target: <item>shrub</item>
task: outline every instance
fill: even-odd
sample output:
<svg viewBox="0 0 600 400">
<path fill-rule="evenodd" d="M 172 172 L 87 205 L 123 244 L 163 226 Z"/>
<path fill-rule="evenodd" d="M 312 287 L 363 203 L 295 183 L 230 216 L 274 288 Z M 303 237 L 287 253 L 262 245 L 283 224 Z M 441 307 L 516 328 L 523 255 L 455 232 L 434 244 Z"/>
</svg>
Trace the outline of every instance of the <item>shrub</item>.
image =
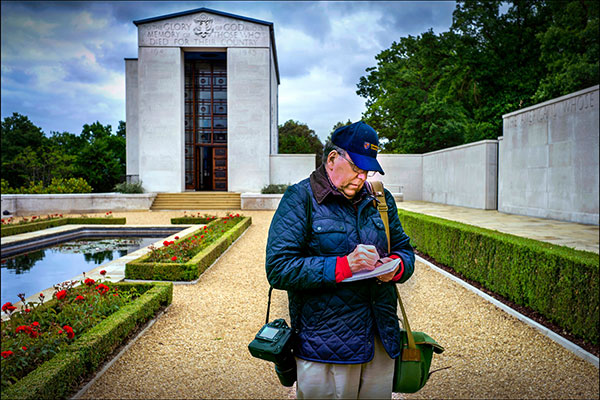
<svg viewBox="0 0 600 400">
<path fill-rule="evenodd" d="M 62 343 L 55 355 L 41 354 L 45 357 L 52 357 L 14 384 L 2 389 L 2 398 L 12 399 L 69 398 L 74 387 L 87 375 L 97 369 L 100 365 L 136 328 L 155 315 L 159 309 L 171 303 L 173 287 L 172 283 L 107 283 L 108 291 L 104 288 L 102 283 L 95 282 L 91 286 L 78 288 L 84 294 L 55 292 L 53 299 L 36 308 L 35 312 L 23 309 L 2 325 L 4 333 L 5 324 L 10 324 L 14 317 L 17 324 L 21 316 L 29 320 L 23 320 L 18 333 L 20 340 L 42 340 L 44 336 L 54 332 Z M 84 330 L 71 325 L 63 324 L 62 320 L 70 315 L 82 315 L 76 309 L 84 309 L 86 313 L 92 312 L 83 305 L 97 300 L 99 304 L 113 306 L 128 296 L 132 294 L 128 301 L 113 312 L 100 322 Z M 2 379 L 10 379 L 5 374 L 10 366 L 19 361 L 15 356 L 22 357 L 24 352 L 28 363 L 34 362 L 33 350 L 25 345 L 15 351 L 7 348 L 3 336 L 2 345 L 3 352 Z M 57 323 L 58 331 L 45 331 L 38 315 L 50 317 L 43 320 L 51 326 L 52 322 Z M 14 306 L 5 304 L 7 310 L 14 311 Z M 91 292 L 91 298 L 85 298 L 86 291 Z M 57 312 L 62 306 L 62 312 Z M 83 300 L 76 296 L 83 296 Z"/>
<path fill-rule="evenodd" d="M 432 257 L 437 261 L 450 267 L 463 276 L 479 283 L 493 292 L 499 294 L 516 303 L 530 308 L 569 332 L 594 344 L 598 344 L 599 324 L 599 258 L 598 254 L 573 249 L 438 218 L 399 209 L 398 214 L 405 230 L 416 249 Z"/>
<path fill-rule="evenodd" d="M 84 178 L 70 178 L 66 180 L 61 178 L 53 178 L 50 184 L 46 188 L 41 181 L 37 182 L 30 181 L 27 187 L 23 186 L 19 188 L 10 188 L 7 181 L 2 180 L 2 194 L 55 194 L 78 193 L 92 193 L 92 188 Z"/>
<path fill-rule="evenodd" d="M 112 218 L 110 214 L 100 218 L 90 218 L 84 215 L 77 217 L 63 218 L 61 217 L 49 220 L 42 220 L 39 222 L 31 222 L 22 224 L 2 225 L 2 228 L 0 232 L 1 237 L 9 236 L 17 234 L 35 231 L 68 224 L 84 224 L 88 225 L 92 224 L 109 225 L 122 225 L 126 223 L 126 218 Z"/>
<path fill-rule="evenodd" d="M 151 252 L 133 261 L 126 264 L 125 276 L 128 279 L 183 281 L 190 281 L 195 279 L 219 257 L 251 224 L 251 218 L 240 216 L 230 217 L 214 221 L 207 226 L 181 239 L 163 242 L 163 247 L 153 248 Z"/>
<path fill-rule="evenodd" d="M 75 282 L 71 281 L 56 285 L 53 297 L 56 300 L 51 307 L 42 307 L 44 296 L 40 293 L 39 302 L 25 303 L 25 294 L 18 294 L 24 304 L 22 312 L 14 312 L 16 308 L 10 303 L 3 304 L 2 311 L 12 318 L 2 323 L 1 336 L 2 354 L 10 354 L 0 360 L 2 372 L 1 384 L 2 390 L 13 384 L 56 354 L 82 333 L 142 294 L 134 287 L 126 291 L 119 290 L 110 282 L 104 283 L 87 278 L 79 287 L 74 287 Z"/>
<path fill-rule="evenodd" d="M 217 216 L 213 215 L 206 214 L 200 215 L 200 213 L 196 214 L 196 213 L 187 214 L 187 211 L 184 211 L 183 217 L 177 217 L 171 219 L 171 224 L 205 224 L 217 219 Z"/>
<path fill-rule="evenodd" d="M 115 192 L 122 193 L 134 194 L 137 193 L 144 193 L 144 189 L 142 185 L 142 181 L 135 183 L 129 183 L 125 182 L 115 185 L 114 190 Z"/>
<path fill-rule="evenodd" d="M 264 194 L 281 194 L 285 193 L 285 192 L 289 186 L 288 184 L 269 184 L 261 189 L 261 193 Z"/>
</svg>

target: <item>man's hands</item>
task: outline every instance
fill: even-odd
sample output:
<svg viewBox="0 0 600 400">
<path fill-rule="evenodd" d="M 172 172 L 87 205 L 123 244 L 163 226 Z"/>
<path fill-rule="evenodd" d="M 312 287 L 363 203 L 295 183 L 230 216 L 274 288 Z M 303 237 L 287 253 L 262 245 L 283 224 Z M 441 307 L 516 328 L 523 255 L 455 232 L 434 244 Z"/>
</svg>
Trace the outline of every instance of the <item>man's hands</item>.
<svg viewBox="0 0 600 400">
<path fill-rule="evenodd" d="M 379 259 L 379 255 L 375 246 L 369 245 L 359 244 L 347 257 L 348 263 L 351 270 L 353 274 L 360 271 L 365 270 L 372 270 L 375 268 L 376 264 Z"/>
<path fill-rule="evenodd" d="M 381 275 L 377 277 L 380 281 L 385 282 L 387 282 L 391 280 L 396 274 L 401 264 L 397 264 L 399 265 L 392 271 L 383 275 Z M 393 259 L 389 257 L 385 257 L 385 258 L 380 259 L 376 266 L 377 267 L 383 264 L 388 262 L 393 261 Z"/>
<path fill-rule="evenodd" d="M 392 258 L 388 257 L 380 258 L 375 246 L 360 244 L 347 256 L 349 267 L 353 274 L 363 270 L 367 270 L 370 271 L 383 264 L 393 260 Z M 388 282 L 396 275 L 399 265 L 395 270 L 383 275 L 378 276 L 378 279 L 384 282 Z"/>
</svg>

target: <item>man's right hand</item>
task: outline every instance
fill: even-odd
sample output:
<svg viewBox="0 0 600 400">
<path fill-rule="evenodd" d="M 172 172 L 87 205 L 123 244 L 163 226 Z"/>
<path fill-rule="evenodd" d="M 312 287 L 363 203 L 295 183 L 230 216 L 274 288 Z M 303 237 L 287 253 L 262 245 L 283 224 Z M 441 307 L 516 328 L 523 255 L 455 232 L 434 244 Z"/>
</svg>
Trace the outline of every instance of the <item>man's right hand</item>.
<svg viewBox="0 0 600 400">
<path fill-rule="evenodd" d="M 375 246 L 369 245 L 359 244 L 351 253 L 347 255 L 348 264 L 353 274 L 360 271 L 365 270 L 373 270 L 376 264 L 380 257 Z"/>
</svg>

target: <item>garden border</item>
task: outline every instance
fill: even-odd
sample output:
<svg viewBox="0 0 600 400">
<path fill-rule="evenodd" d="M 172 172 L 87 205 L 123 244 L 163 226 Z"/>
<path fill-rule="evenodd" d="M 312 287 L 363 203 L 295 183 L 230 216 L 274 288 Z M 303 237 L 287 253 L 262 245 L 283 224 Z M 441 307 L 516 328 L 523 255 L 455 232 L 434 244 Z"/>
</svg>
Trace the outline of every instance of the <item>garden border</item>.
<svg viewBox="0 0 600 400">
<path fill-rule="evenodd" d="M 83 334 L 71 344 L 17 382 L 4 390 L 2 394 L 3 398 L 35 399 L 44 398 L 63 398 L 71 394 L 78 379 L 96 369 L 123 341 L 137 326 L 154 317 L 160 308 L 171 304 L 173 296 L 173 284 L 169 282 L 159 282 L 155 283 L 115 283 L 115 286 L 121 286 L 138 287 L 146 285 L 151 287 L 137 299 L 109 316 L 104 320 Z M 43 306 L 51 306 L 57 300 L 51 300 Z"/>
<path fill-rule="evenodd" d="M 598 343 L 599 309 L 598 289 L 600 272 L 598 254 L 556 245 L 428 215 L 402 210 L 398 210 L 399 218 L 416 249 L 471 280 L 519 305 L 528 307 L 574 335 L 594 344 Z"/>
<path fill-rule="evenodd" d="M 78 217 L 65 217 L 52 220 L 37 222 L 22 224 L 17 224 L 14 226 L 3 226 L 0 230 L 0 237 L 5 237 L 23 233 L 26 233 L 69 224 L 96 225 L 126 225 L 126 218 L 108 218 L 100 217 L 102 218 Z"/>
<path fill-rule="evenodd" d="M 192 259 L 187 262 L 182 264 L 172 263 L 155 263 L 145 262 L 149 257 L 149 253 L 143 256 L 126 264 L 125 267 L 125 278 L 129 281 L 143 280 L 146 281 L 192 281 L 198 278 L 237 238 L 251 226 L 252 222 L 252 217 L 245 217 L 230 230 L 226 232 L 216 241 L 195 255 Z M 183 240 L 195 233 L 192 233 L 179 240 Z"/>
</svg>

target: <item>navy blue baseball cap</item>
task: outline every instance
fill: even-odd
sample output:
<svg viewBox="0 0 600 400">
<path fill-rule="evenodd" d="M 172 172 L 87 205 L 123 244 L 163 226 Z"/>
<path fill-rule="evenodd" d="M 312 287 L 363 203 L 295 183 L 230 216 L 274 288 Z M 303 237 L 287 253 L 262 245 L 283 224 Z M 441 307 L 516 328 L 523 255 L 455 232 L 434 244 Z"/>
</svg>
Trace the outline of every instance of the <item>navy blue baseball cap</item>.
<svg viewBox="0 0 600 400">
<path fill-rule="evenodd" d="M 363 121 L 359 121 L 350 125 L 344 126 L 336 129 L 332 135 L 332 143 L 348 152 L 349 155 L 356 166 L 366 171 L 376 171 L 384 176 L 384 171 L 376 159 L 379 148 L 378 136 L 375 130 Z"/>
</svg>

